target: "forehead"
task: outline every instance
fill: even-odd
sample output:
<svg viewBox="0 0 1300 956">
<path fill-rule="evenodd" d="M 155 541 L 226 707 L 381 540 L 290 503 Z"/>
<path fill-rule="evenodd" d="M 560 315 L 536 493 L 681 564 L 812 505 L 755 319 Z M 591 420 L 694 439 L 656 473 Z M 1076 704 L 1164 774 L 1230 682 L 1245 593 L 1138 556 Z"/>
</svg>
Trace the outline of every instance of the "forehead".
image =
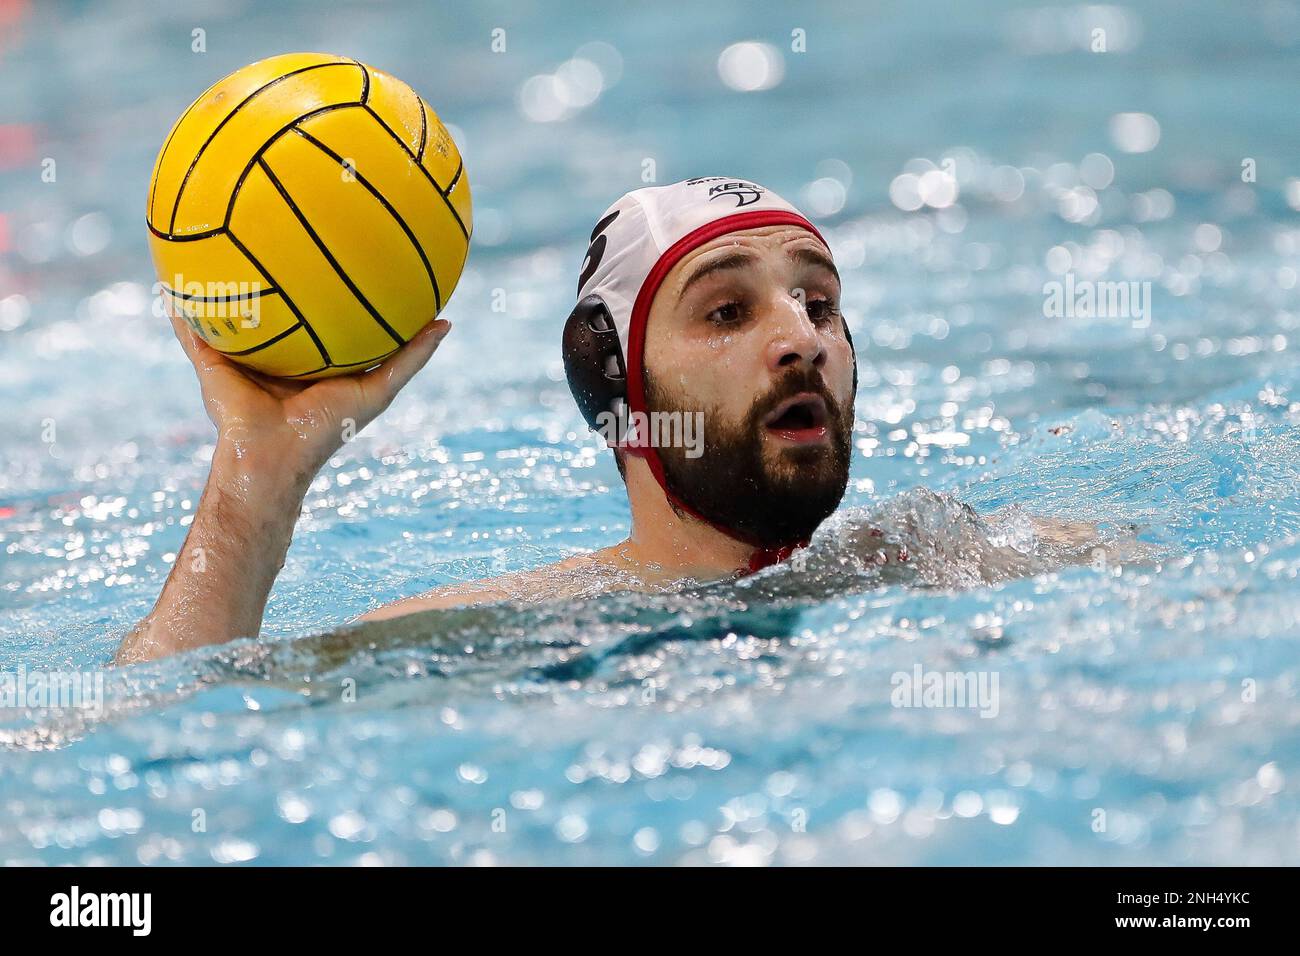
<svg viewBox="0 0 1300 956">
<path fill-rule="evenodd" d="M 829 255 L 829 251 L 813 233 L 797 226 L 777 225 L 743 230 L 725 234 L 694 249 L 675 264 L 666 277 L 659 291 L 677 292 L 698 266 L 734 251 L 743 251 L 755 255 L 760 259 L 784 257 L 794 250 L 803 247 L 817 248 Z"/>
<path fill-rule="evenodd" d="M 814 234 L 798 226 L 774 225 L 743 230 L 725 234 L 694 249 L 675 264 L 663 281 L 655 297 L 654 306 L 663 306 L 676 301 L 680 296 L 683 288 L 697 269 L 706 268 L 709 262 L 724 258 L 738 252 L 761 261 L 781 260 L 800 249 L 813 248 L 829 257 L 829 250 Z"/>
</svg>

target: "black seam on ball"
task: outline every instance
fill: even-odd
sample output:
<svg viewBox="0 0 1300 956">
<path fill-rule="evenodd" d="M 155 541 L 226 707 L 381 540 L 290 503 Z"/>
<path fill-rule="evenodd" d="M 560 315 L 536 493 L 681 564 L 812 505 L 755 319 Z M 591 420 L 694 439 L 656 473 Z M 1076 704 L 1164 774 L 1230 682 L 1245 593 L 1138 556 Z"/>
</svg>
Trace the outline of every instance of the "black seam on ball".
<svg viewBox="0 0 1300 956">
<path fill-rule="evenodd" d="M 364 177 L 354 165 L 350 171 L 359 183 L 385 208 L 402 230 L 419 256 L 424 266 L 435 297 L 435 314 L 442 310 L 442 301 L 439 286 L 430 262 L 423 248 L 407 223 L 377 188 Z M 325 144 L 297 125 L 294 131 L 343 167 L 344 159 Z"/>
<path fill-rule="evenodd" d="M 154 218 L 158 175 L 156 173 L 163 168 L 166 155 L 175 135 L 194 108 L 222 81 L 218 81 L 190 104 L 177 122 L 173 126 L 155 163 L 155 172 L 150 189 L 148 210 L 146 220 L 152 230 L 152 222 Z"/>
<path fill-rule="evenodd" d="M 178 235 L 160 230 L 146 219 L 146 224 L 151 233 L 163 240 L 175 242 L 184 242 L 208 238 L 223 234 L 230 230 L 235 205 L 241 189 L 247 177 L 265 152 L 298 124 L 321 115 L 343 109 L 366 108 L 359 102 L 349 102 L 338 104 L 330 104 L 304 114 L 288 122 L 268 138 L 254 153 L 240 174 L 232 191 L 222 226 L 200 233 Z"/>
<path fill-rule="evenodd" d="M 328 369 L 354 369 L 378 364 L 394 354 L 394 349 L 379 356 L 353 363 L 333 363 L 304 372 L 288 375 L 276 376 L 283 378 L 295 379 L 319 373 Z"/>
<path fill-rule="evenodd" d="M 281 183 L 264 159 L 259 157 L 258 164 L 262 170 L 282 197 L 304 230 L 336 273 L 376 323 L 400 346 L 406 342 L 382 317 L 360 290 L 313 228 L 303 212 L 299 208 L 288 192 L 285 186 Z"/>
<path fill-rule="evenodd" d="M 216 237 L 227 232 L 227 224 L 205 232 L 185 235 L 173 235 L 159 230 L 146 220 L 146 226 L 153 235 L 163 240 L 171 242 L 187 242 Z"/>
<path fill-rule="evenodd" d="M 468 241 L 469 233 L 458 213 L 448 198 L 447 194 L 415 155 L 390 126 L 368 105 L 362 105 L 402 148 L 434 187 L 441 197 L 457 223 L 463 235 Z"/>
<path fill-rule="evenodd" d="M 246 294 L 238 294 L 231 296 L 208 296 L 194 295 L 178 291 L 163 283 L 163 291 L 174 298 L 187 302 L 194 302 L 206 304 L 237 302 L 247 299 L 258 298 L 267 295 L 276 294 L 280 291 L 274 287 L 270 287 Z"/>
<path fill-rule="evenodd" d="M 311 65 L 286 73 L 271 80 L 250 94 L 230 111 L 211 132 L 195 156 L 185 174 L 178 189 L 167 231 L 174 232 L 179 205 L 190 177 L 207 148 L 226 124 L 248 103 L 267 89 L 301 73 L 333 66 L 345 66 L 350 64 L 346 61 L 332 61 L 327 63 Z"/>
<path fill-rule="evenodd" d="M 343 109 L 356 108 L 364 108 L 363 104 L 354 102 L 339 104 L 333 104 L 319 108 L 302 115 L 287 123 L 266 140 L 253 155 L 239 177 L 232 191 L 225 218 L 225 228 L 229 230 L 238 195 L 248 175 L 269 148 L 298 124 L 321 115 Z"/>
<path fill-rule="evenodd" d="M 322 341 L 305 317 L 286 292 L 282 290 L 280 294 L 286 304 L 313 341 L 327 367 L 331 364 L 331 359 Z M 263 265 L 237 237 L 231 232 L 228 237 L 236 247 L 254 266 L 268 283 L 281 288 Z"/>
<path fill-rule="evenodd" d="M 246 349 L 234 351 L 226 351 L 218 350 L 222 355 L 231 356 L 244 356 L 256 353 L 280 341 L 303 327 L 302 322 L 295 322 L 294 324 L 264 342 Z"/>
<path fill-rule="evenodd" d="M 420 109 L 421 119 L 421 135 L 419 148 L 417 154 L 417 161 L 422 163 L 427 143 L 428 131 L 428 124 L 427 107 L 422 98 L 412 90 L 412 94 L 416 96 L 417 103 Z"/>
<path fill-rule="evenodd" d="M 363 78 L 363 87 L 360 99 L 361 104 L 367 104 L 371 85 L 369 72 L 366 65 L 356 60 L 351 61 L 360 68 Z"/>
</svg>

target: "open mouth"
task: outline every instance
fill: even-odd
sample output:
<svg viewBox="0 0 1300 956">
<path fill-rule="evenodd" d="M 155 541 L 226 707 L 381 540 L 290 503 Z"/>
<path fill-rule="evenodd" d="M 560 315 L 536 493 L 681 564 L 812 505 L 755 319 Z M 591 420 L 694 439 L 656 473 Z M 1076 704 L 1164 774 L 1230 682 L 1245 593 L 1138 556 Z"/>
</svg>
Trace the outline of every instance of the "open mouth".
<svg viewBox="0 0 1300 956">
<path fill-rule="evenodd" d="M 788 441 L 803 443 L 823 440 L 827 434 L 826 426 L 829 416 L 825 402 L 820 396 L 810 393 L 802 393 L 782 402 L 763 421 L 767 430 Z"/>
</svg>

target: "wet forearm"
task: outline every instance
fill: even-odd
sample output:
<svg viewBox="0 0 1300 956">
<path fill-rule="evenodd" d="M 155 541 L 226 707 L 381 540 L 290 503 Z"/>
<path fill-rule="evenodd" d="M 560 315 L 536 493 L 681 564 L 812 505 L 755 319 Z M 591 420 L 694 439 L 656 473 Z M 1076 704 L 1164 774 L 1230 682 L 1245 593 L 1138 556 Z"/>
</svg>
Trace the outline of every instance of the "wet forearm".
<svg viewBox="0 0 1300 956">
<path fill-rule="evenodd" d="M 257 453 L 220 443 L 194 521 L 153 610 L 123 641 L 115 658 L 120 664 L 146 660 L 259 632 L 267 598 L 284 560 L 311 475 L 309 470 L 297 468 L 274 453 Z"/>
</svg>

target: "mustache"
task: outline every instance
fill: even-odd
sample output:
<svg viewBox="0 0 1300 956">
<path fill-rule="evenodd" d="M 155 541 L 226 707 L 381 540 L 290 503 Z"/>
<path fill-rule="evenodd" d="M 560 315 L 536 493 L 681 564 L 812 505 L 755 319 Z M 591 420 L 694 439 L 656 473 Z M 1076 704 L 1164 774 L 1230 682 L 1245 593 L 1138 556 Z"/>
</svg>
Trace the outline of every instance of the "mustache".
<svg viewBox="0 0 1300 956">
<path fill-rule="evenodd" d="M 831 392 L 819 370 L 803 367 L 791 367 L 766 393 L 755 399 L 747 415 L 747 421 L 751 424 L 761 421 L 780 404 L 793 396 L 804 393 L 813 393 L 822 398 L 833 421 L 838 420 L 842 413 L 840 405 Z"/>
</svg>

